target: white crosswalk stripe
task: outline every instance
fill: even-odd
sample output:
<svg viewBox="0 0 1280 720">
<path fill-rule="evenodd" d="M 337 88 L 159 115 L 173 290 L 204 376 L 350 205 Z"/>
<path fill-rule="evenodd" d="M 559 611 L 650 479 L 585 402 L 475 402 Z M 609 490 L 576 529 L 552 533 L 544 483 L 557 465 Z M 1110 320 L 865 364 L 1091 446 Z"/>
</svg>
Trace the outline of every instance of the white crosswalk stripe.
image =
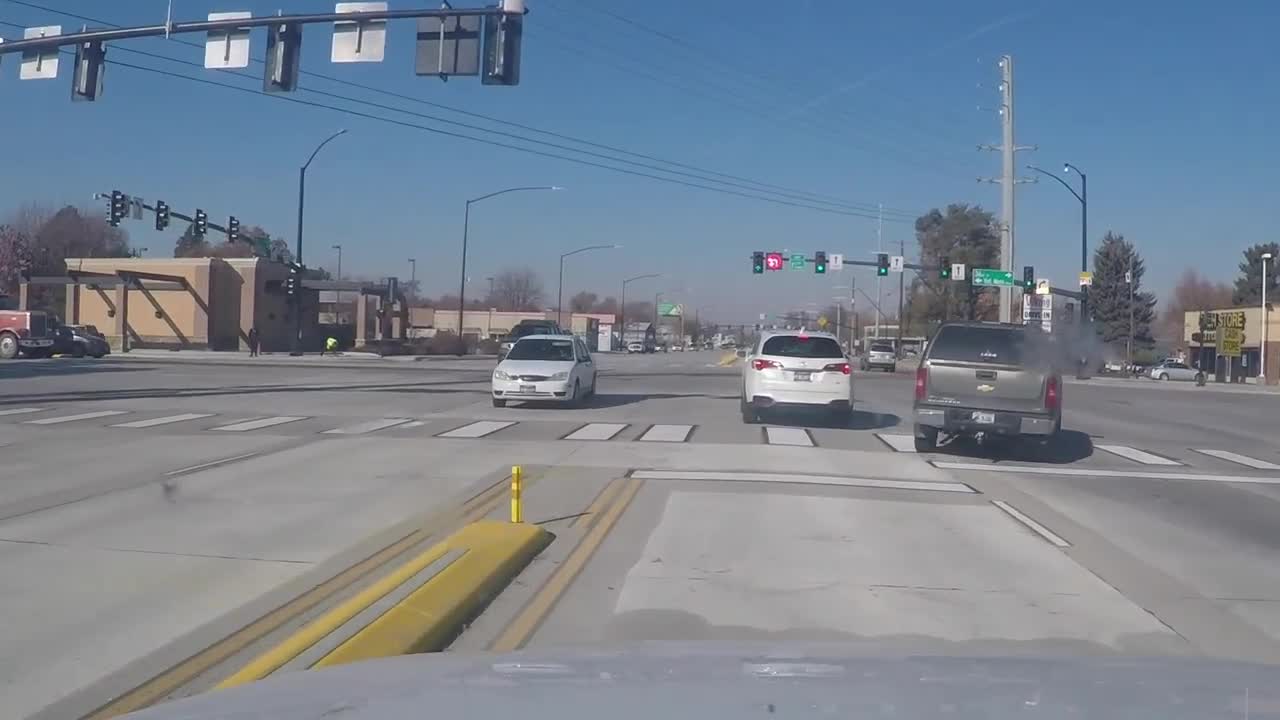
<svg viewBox="0 0 1280 720">
<path fill-rule="evenodd" d="M 214 430 L 228 432 L 242 432 L 267 428 L 298 421 L 306 419 L 306 416 L 274 416 L 235 423 L 218 427 L 212 428 Z"/>
<path fill-rule="evenodd" d="M 896 452 L 911 453 L 916 453 L 913 435 L 903 434 L 877 433 L 877 437 Z"/>
<path fill-rule="evenodd" d="M 693 425 L 671 424 L 655 424 L 639 437 L 639 441 L 684 443 L 693 429 Z"/>
<path fill-rule="evenodd" d="M 766 427 L 765 433 L 768 444 L 778 445 L 812 447 L 814 443 L 811 437 L 805 429 L 788 427 Z"/>
<path fill-rule="evenodd" d="M 116 410 L 89 412 L 66 416 L 60 416 L 35 420 L 26 421 L 27 424 L 40 425 L 51 425 L 113 416 L 126 414 L 130 411 Z"/>
<path fill-rule="evenodd" d="M 1148 465 L 1179 466 L 1183 463 L 1128 446 L 1095 444 L 1094 447 L 1109 453 L 1137 462 Z"/>
<path fill-rule="evenodd" d="M 1263 470 L 1280 470 L 1280 464 L 1274 463 L 1227 451 L 1207 449 L 1192 449 L 1196 452 L 1212 457 L 1246 466 L 1251 468 Z"/>
<path fill-rule="evenodd" d="M 368 421 L 348 426 L 326 430 L 323 434 L 357 435 L 370 433 L 404 424 L 411 421 L 407 418 L 383 418 Z"/>
<path fill-rule="evenodd" d="M 210 413 L 187 413 L 182 414 L 129 422 L 112 425 L 112 427 L 125 428 L 147 428 L 182 422 L 211 417 L 215 415 Z"/>
<path fill-rule="evenodd" d="M 13 408 L 0 410 L 0 416 L 5 416 L 27 414 L 35 413 L 43 410 L 43 408 L 29 407 L 22 407 L 18 408 Z"/>
<path fill-rule="evenodd" d="M 477 421 L 435 436 L 442 438 L 480 438 L 516 424 L 516 421 Z"/>
<path fill-rule="evenodd" d="M 589 440 L 598 441 L 611 439 L 628 426 L 626 423 L 590 423 L 576 430 L 563 439 L 570 440 Z"/>
</svg>

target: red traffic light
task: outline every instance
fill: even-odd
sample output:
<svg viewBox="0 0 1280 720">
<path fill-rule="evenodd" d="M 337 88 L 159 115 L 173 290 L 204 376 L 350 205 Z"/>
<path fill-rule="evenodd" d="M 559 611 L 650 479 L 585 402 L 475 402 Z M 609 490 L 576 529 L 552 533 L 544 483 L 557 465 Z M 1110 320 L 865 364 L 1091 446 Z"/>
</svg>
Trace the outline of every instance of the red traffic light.
<svg viewBox="0 0 1280 720">
<path fill-rule="evenodd" d="M 774 252 L 766 253 L 765 260 L 765 269 L 772 271 L 779 271 L 783 269 L 784 265 L 784 256 L 780 253 Z"/>
</svg>

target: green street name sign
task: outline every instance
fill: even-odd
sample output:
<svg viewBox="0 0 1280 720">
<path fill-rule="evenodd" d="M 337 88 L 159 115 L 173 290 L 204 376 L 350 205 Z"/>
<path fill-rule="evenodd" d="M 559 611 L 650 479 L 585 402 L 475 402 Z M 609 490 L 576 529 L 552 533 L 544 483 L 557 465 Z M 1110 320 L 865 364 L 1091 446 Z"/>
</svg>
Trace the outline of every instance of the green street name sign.
<svg viewBox="0 0 1280 720">
<path fill-rule="evenodd" d="M 1014 273 L 1011 271 L 1005 271 L 993 269 L 979 268 L 972 269 L 972 281 L 974 285 L 983 286 L 1014 286 Z"/>
</svg>

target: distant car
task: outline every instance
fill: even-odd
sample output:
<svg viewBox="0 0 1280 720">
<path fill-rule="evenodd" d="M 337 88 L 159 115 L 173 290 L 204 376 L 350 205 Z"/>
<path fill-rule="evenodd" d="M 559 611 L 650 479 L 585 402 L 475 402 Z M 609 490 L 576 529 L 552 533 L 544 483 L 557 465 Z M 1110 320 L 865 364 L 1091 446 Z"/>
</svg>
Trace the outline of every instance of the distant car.
<svg viewBox="0 0 1280 720">
<path fill-rule="evenodd" d="M 861 370 L 866 371 L 876 368 L 889 372 L 896 372 L 896 357 L 894 347 L 888 343 L 873 343 L 866 354 L 860 360 Z"/>
<path fill-rule="evenodd" d="M 494 370 L 491 383 L 492 403 L 494 407 L 505 407 L 510 400 L 551 401 L 574 405 L 595 394 L 597 382 L 597 371 L 585 342 L 580 338 L 569 335 L 529 335 L 518 340 Z"/>
<path fill-rule="evenodd" d="M 564 334 L 556 321 L 546 320 L 525 320 L 516 324 L 505 339 L 500 345 L 499 355 L 505 355 L 518 340 L 524 337 L 537 334 L 554 335 Z"/>
<path fill-rule="evenodd" d="M 628 343 L 626 349 L 628 353 L 645 353 L 645 347 L 643 343 L 636 341 Z"/>
<path fill-rule="evenodd" d="M 110 345 L 94 325 L 67 325 L 60 328 L 69 331 L 71 338 L 72 346 L 69 350 L 65 349 L 57 349 L 56 352 L 72 355 L 74 357 L 82 357 L 87 355 L 94 358 L 100 358 L 110 353 Z"/>
<path fill-rule="evenodd" d="M 680 344 L 676 344 L 671 346 L 671 351 L 676 352 L 683 352 L 686 348 Z"/>
<path fill-rule="evenodd" d="M 1169 381 L 1195 381 L 1200 371 L 1190 366 L 1186 363 L 1175 360 L 1166 359 L 1152 367 L 1148 372 L 1150 379 Z"/>
<path fill-rule="evenodd" d="M 851 416 L 854 397 L 850 363 L 835 337 L 826 333 L 807 333 L 800 331 L 765 332 L 745 355 L 742 372 L 741 411 L 744 423 L 757 423 L 763 412 L 794 407 L 824 408 L 839 420 L 847 420 Z"/>
<path fill-rule="evenodd" d="M 936 333 L 917 371 L 913 407 L 915 448 L 919 453 L 935 450 L 940 432 L 953 436 L 983 433 L 1007 436 L 1037 436 L 1048 438 L 1060 432 L 1062 419 L 1063 382 L 1053 363 L 1054 353 L 1043 332 L 1021 325 L 978 322 L 944 324 Z"/>
</svg>

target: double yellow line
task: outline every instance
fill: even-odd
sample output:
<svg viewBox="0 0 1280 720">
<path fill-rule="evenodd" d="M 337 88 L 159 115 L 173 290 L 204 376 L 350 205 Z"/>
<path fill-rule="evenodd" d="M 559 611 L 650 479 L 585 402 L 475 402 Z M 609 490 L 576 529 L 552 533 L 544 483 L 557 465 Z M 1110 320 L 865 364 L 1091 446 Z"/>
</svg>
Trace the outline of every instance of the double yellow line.
<svg viewBox="0 0 1280 720">
<path fill-rule="evenodd" d="M 459 511 L 464 519 L 455 525 L 464 526 L 491 514 L 506 497 L 508 479 L 504 478 L 467 501 L 456 511 L 436 513 L 426 524 L 235 632 L 86 715 L 81 720 L 105 720 L 155 704 L 244 650 L 256 642 L 380 569 L 408 550 L 454 525 L 448 521 Z"/>
<path fill-rule="evenodd" d="M 609 482 L 584 513 L 573 520 L 571 527 L 582 527 L 587 529 L 566 559 L 548 579 L 531 600 L 493 642 L 489 649 L 496 652 L 510 652 L 524 647 L 614 527 L 638 492 L 644 481 L 634 478 L 619 478 Z"/>
</svg>

